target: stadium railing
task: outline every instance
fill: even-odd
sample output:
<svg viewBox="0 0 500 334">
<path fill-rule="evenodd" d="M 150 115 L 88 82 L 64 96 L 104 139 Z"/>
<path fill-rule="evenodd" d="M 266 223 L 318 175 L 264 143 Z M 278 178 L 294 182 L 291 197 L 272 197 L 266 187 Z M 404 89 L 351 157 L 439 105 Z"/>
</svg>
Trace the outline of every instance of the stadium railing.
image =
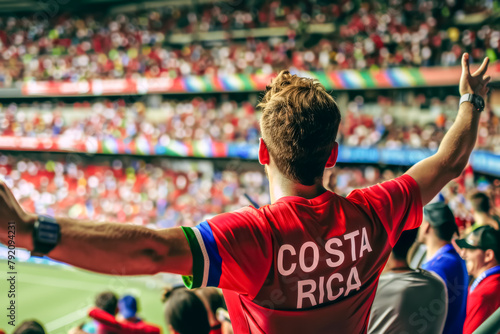
<svg viewBox="0 0 500 334">
<path fill-rule="evenodd" d="M 499 308 L 472 333 L 474 334 L 489 334 L 496 333 L 500 332 L 500 308 Z"/>
</svg>

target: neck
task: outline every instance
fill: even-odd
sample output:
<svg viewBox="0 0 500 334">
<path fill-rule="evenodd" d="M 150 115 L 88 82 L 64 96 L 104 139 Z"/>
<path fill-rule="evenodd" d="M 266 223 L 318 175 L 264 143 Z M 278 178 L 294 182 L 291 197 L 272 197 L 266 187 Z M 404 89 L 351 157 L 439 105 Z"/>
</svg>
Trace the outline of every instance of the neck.
<svg viewBox="0 0 500 334">
<path fill-rule="evenodd" d="M 475 212 L 474 215 L 474 220 L 476 224 L 480 225 L 484 225 L 488 222 L 489 218 L 489 217 L 486 213 L 480 212 Z"/>
<path fill-rule="evenodd" d="M 441 248 L 450 243 L 443 240 L 435 238 L 436 239 L 426 242 L 427 252 L 427 256 L 426 254 L 427 259 L 431 259 L 439 250 Z"/>
<path fill-rule="evenodd" d="M 302 197 L 307 199 L 311 199 L 319 196 L 327 191 L 323 186 L 322 180 L 320 177 L 313 185 L 309 186 L 303 185 L 287 178 L 276 170 L 276 168 L 273 168 L 273 172 L 270 172 L 270 169 L 267 165 L 269 180 L 270 187 L 271 203 L 273 203 L 279 199 L 283 197 L 290 196 L 297 196 Z"/>
<path fill-rule="evenodd" d="M 401 269 L 405 269 L 410 270 L 410 269 L 406 260 L 403 260 L 394 258 L 392 252 L 382 272 L 383 273 L 389 272 L 394 270 L 395 269 Z"/>
<path fill-rule="evenodd" d="M 494 267 L 499 265 L 498 263 L 494 262 L 495 263 L 491 263 L 487 265 L 486 265 L 479 270 L 474 276 L 474 279 L 477 279 L 481 274 L 490 269 Z"/>
</svg>

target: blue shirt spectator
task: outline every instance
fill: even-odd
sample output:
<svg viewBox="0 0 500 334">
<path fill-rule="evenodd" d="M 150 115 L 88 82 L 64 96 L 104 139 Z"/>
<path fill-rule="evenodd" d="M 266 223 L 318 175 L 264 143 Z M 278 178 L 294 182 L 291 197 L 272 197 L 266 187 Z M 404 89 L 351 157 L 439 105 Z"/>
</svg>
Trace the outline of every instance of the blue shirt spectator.
<svg viewBox="0 0 500 334">
<path fill-rule="evenodd" d="M 446 284 L 448 295 L 448 311 L 443 332 L 445 334 L 462 334 L 466 315 L 466 310 L 468 290 L 468 274 L 465 262 L 460 256 L 451 244 L 451 240 L 454 234 L 459 232 L 453 214 L 447 205 L 441 201 L 436 203 L 428 204 L 424 209 L 424 220 L 419 230 L 419 241 L 423 243 L 427 246 L 427 255 L 428 261 L 421 265 L 423 269 L 434 272 L 440 276 Z"/>
<path fill-rule="evenodd" d="M 448 292 L 448 312 L 443 333 L 462 333 L 466 315 L 466 311 L 468 282 L 468 275 L 465 262 L 456 251 L 451 244 L 446 244 L 429 260 L 421 266 L 423 269 L 434 272 L 440 276 L 445 282 Z"/>
</svg>

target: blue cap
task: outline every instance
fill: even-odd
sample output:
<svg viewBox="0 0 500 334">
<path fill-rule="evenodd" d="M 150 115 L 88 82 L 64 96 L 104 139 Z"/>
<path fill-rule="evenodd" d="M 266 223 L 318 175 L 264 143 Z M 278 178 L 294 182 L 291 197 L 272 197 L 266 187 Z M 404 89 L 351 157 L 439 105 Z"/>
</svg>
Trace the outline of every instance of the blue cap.
<svg viewBox="0 0 500 334">
<path fill-rule="evenodd" d="M 135 316 L 137 312 L 137 302 L 136 300 L 133 296 L 127 295 L 125 296 L 119 300 L 118 305 L 119 310 L 123 317 L 127 319 Z"/>
</svg>

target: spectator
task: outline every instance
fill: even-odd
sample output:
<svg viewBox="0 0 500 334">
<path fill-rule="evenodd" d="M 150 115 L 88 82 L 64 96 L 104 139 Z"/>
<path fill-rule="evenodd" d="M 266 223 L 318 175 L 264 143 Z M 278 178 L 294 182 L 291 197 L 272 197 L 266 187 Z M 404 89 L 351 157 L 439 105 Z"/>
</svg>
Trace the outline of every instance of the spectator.
<svg viewBox="0 0 500 334">
<path fill-rule="evenodd" d="M 46 333 L 43 327 L 38 321 L 34 320 L 27 320 L 23 322 L 14 330 L 13 334 L 44 334 Z"/>
<path fill-rule="evenodd" d="M 138 307 L 136 298 L 130 295 L 126 295 L 118 301 L 119 316 L 123 321 L 135 323 L 142 321 L 137 315 Z"/>
<path fill-rule="evenodd" d="M 471 334 L 492 314 L 500 307 L 500 232 L 489 226 L 480 226 L 464 238 L 456 241 L 457 245 L 461 248 L 467 265 L 468 270 L 475 280 L 470 288 L 467 306 L 467 313 L 464 328 L 464 334 Z"/>
<path fill-rule="evenodd" d="M 112 316 L 113 318 L 117 315 L 118 310 L 117 306 L 118 300 L 115 294 L 111 292 L 103 292 L 98 294 L 95 300 L 95 306 L 100 309 Z M 97 320 L 93 320 L 85 324 L 82 328 L 82 330 L 90 334 L 104 334 L 119 333 L 113 330 L 107 331 Z"/>
<path fill-rule="evenodd" d="M 220 291 L 216 288 L 210 287 L 205 288 L 199 288 L 194 291 L 204 304 L 207 310 L 210 327 L 210 334 L 223 334 L 222 326 L 223 328 L 223 323 L 218 320 L 216 316 L 217 310 L 220 308 L 226 308 L 225 304 L 224 299 Z"/>
<path fill-rule="evenodd" d="M 148 324 L 142 321 L 136 323 L 128 322 L 118 322 L 116 318 L 112 315 L 98 308 L 91 308 L 88 315 L 99 323 L 99 329 L 98 333 L 108 333 L 131 334 L 160 334 L 161 331 L 159 327 Z"/>
<path fill-rule="evenodd" d="M 443 333 L 457 334 L 462 332 L 466 314 L 468 275 L 464 260 L 460 256 L 456 251 L 451 242 L 453 235 L 458 232 L 458 228 L 455 222 L 455 218 L 448 205 L 442 202 L 438 202 L 424 206 L 424 220 L 420 228 L 418 241 L 425 244 L 427 248 L 427 261 L 422 266 L 423 269 L 437 273 L 444 281 L 447 287 L 448 295 L 448 312 L 444 328 Z"/>
<path fill-rule="evenodd" d="M 420 332 L 441 334 L 443 330 L 447 314 L 448 304 L 446 285 L 438 275 L 421 269 L 414 270 L 409 267 L 407 260 L 408 251 L 414 242 L 418 232 L 417 228 L 403 232 L 393 249 L 380 278 L 377 290 L 371 311 L 368 333 L 380 333 L 413 333 Z M 425 318 L 429 312 L 433 314 L 429 317 Z"/>
<path fill-rule="evenodd" d="M 204 304 L 195 293 L 186 289 L 174 289 L 169 295 L 165 304 L 165 318 L 169 327 L 170 333 L 177 334 L 207 334 L 210 332 L 210 328 L 207 311 Z"/>
<path fill-rule="evenodd" d="M 490 226 L 498 230 L 500 222 L 499 223 L 498 217 L 491 215 L 491 209 L 490 198 L 486 193 L 482 192 L 476 192 L 470 196 L 470 200 L 472 207 L 472 211 L 474 223 L 470 228 L 466 230 L 466 234 L 468 234 L 474 230 L 482 226 Z"/>
<path fill-rule="evenodd" d="M 118 305 L 119 310 L 120 314 L 123 319 L 122 323 L 126 323 L 130 325 L 140 325 L 142 329 L 147 326 L 156 328 L 157 332 L 161 332 L 160 331 L 159 327 L 145 323 L 142 319 L 137 316 L 138 307 L 136 298 L 130 295 L 126 295 L 119 300 Z M 153 328 L 148 330 L 148 332 L 154 332 L 156 330 Z"/>
</svg>

